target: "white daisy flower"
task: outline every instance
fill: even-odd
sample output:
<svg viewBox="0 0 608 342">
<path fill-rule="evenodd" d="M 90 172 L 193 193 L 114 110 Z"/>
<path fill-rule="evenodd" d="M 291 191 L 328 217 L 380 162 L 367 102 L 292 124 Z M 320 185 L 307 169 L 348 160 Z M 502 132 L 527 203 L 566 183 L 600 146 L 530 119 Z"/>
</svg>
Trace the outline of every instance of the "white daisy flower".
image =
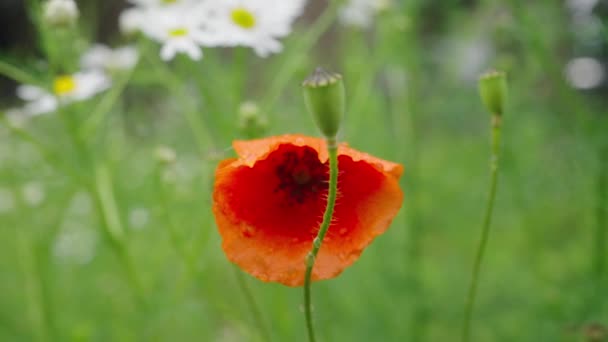
<svg viewBox="0 0 608 342">
<path fill-rule="evenodd" d="M 17 88 L 17 96 L 28 103 L 24 106 L 23 111 L 26 115 L 38 115 L 55 111 L 60 103 L 67 103 L 85 100 L 110 87 L 110 80 L 104 72 L 97 70 L 81 72 L 70 75 L 65 75 L 59 76 L 54 79 L 51 93 L 40 87 L 29 85 L 22 85 Z"/>
<path fill-rule="evenodd" d="M 162 44 L 160 55 L 163 60 L 167 61 L 173 59 L 177 53 L 184 53 L 194 60 L 199 60 L 203 57 L 200 45 L 212 45 L 215 41 L 211 35 L 203 29 L 202 25 L 205 18 L 202 16 L 200 11 L 195 8 L 191 8 L 180 6 L 168 8 L 152 8 L 148 9 L 145 15 L 146 19 L 142 29 L 144 34 Z"/>
<path fill-rule="evenodd" d="M 131 35 L 140 32 L 143 25 L 145 21 L 145 10 L 137 7 L 132 7 L 127 9 L 120 13 L 119 18 L 119 28 L 122 33 L 126 35 Z"/>
<path fill-rule="evenodd" d="M 139 54 L 136 48 L 132 46 L 126 46 L 114 49 L 112 49 L 102 44 L 96 44 L 83 54 L 80 61 L 82 69 L 99 69 L 111 72 L 123 70 L 128 70 L 134 67 L 139 58 Z"/>
<path fill-rule="evenodd" d="M 373 21 L 374 16 L 379 12 L 386 9 L 390 6 L 390 0 L 351 0 L 340 10 L 339 19 L 344 25 L 365 28 L 370 27 Z"/>
<path fill-rule="evenodd" d="M 292 23 L 302 12 L 306 0 L 207 0 L 205 9 L 209 18 L 206 27 L 216 38 L 215 46 L 245 46 L 253 48 L 259 56 L 265 57 L 272 53 L 281 52 L 282 46 L 278 39 L 290 34 Z"/>
<path fill-rule="evenodd" d="M 130 0 L 129 2 L 135 6 L 128 8 L 121 13 L 119 17 L 119 28 L 123 34 L 133 34 L 142 31 L 144 26 L 149 23 L 149 19 L 155 19 L 150 17 L 150 10 L 169 10 L 181 7 L 185 8 L 190 7 L 197 3 L 195 0 Z"/>
<path fill-rule="evenodd" d="M 148 8 L 153 7 L 169 7 L 187 5 L 194 4 L 201 1 L 189 0 L 127 0 L 132 4 L 139 7 L 146 7 Z"/>
</svg>

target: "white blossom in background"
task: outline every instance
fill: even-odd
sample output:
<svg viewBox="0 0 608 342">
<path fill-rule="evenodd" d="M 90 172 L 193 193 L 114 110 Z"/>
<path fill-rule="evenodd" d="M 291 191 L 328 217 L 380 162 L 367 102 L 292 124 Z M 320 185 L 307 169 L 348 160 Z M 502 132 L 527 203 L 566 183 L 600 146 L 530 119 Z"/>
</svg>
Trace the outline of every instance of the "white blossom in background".
<svg viewBox="0 0 608 342">
<path fill-rule="evenodd" d="M 157 160 L 162 163 L 167 164 L 172 164 L 176 162 L 177 156 L 175 150 L 167 146 L 158 146 L 155 150 L 155 155 Z"/>
<path fill-rule="evenodd" d="M 99 70 L 90 70 L 68 75 L 59 76 L 54 79 L 51 93 L 40 87 L 29 85 L 22 85 L 17 88 L 17 96 L 21 99 L 27 102 L 22 109 L 23 113 L 31 116 L 38 115 L 55 111 L 58 107 L 60 103 L 64 104 L 76 101 L 82 101 L 88 99 L 110 87 L 111 83 L 107 75 L 103 72 Z"/>
<path fill-rule="evenodd" d="M 576 15 L 587 15 L 591 13 L 598 2 L 598 0 L 566 0 L 565 3 L 568 8 Z"/>
<path fill-rule="evenodd" d="M 202 58 L 201 47 L 226 47 L 243 46 L 252 48 L 259 56 L 264 57 L 281 51 L 282 46 L 279 40 L 290 33 L 293 21 L 301 14 L 306 0 L 207 0 L 203 1 L 181 0 L 168 1 L 156 0 L 132 0 L 131 3 L 135 5 L 121 14 L 120 22 L 121 30 L 126 33 L 138 31 L 161 44 L 161 58 L 166 61 L 172 59 L 178 53 L 184 53 L 194 60 Z"/>
<path fill-rule="evenodd" d="M 305 4 L 305 0 L 208 0 L 203 8 L 204 14 L 209 19 L 206 23 L 206 28 L 215 38 L 217 42 L 213 45 L 230 47 L 237 46 L 244 46 L 252 48 L 261 57 L 265 57 L 272 53 L 276 53 L 282 51 L 282 45 L 278 39 L 287 36 L 291 31 L 292 22 L 302 13 Z"/>
<path fill-rule="evenodd" d="M 144 15 L 145 19 L 143 24 L 141 30 L 145 35 L 162 44 L 160 55 L 163 60 L 168 61 L 174 58 L 177 53 L 184 53 L 194 60 L 200 60 L 203 56 L 201 46 L 210 46 L 215 45 L 215 39 L 209 32 L 203 29 L 203 24 L 206 18 L 202 15 L 203 11 L 198 9 L 198 7 L 175 6 L 166 8 L 154 8 L 146 9 Z"/>
<path fill-rule="evenodd" d="M 121 13 L 119 17 L 119 28 L 123 34 L 133 34 L 142 31 L 143 26 L 147 24 L 147 20 L 150 19 L 149 10 L 165 10 L 180 7 L 188 8 L 198 2 L 195 0 L 129 0 L 133 7 L 128 8 Z"/>
<path fill-rule="evenodd" d="M 374 17 L 380 12 L 388 8 L 391 4 L 390 0 L 349 0 L 340 11 L 339 15 L 339 19 L 344 25 L 365 28 L 370 27 L 373 22 Z"/>
<path fill-rule="evenodd" d="M 35 207 L 41 205 L 45 198 L 45 193 L 44 188 L 41 183 L 32 181 L 27 183 L 22 187 L 21 192 L 22 197 L 24 202 L 31 207 Z"/>
<path fill-rule="evenodd" d="M 71 25 L 75 23 L 79 16 L 79 12 L 75 2 L 72 0 L 49 0 L 44 4 L 43 11 L 43 18 L 45 22 L 51 26 L 58 27 L 62 27 Z"/>
<path fill-rule="evenodd" d="M 119 24 L 119 28 L 122 33 L 126 35 L 131 35 L 140 32 L 144 22 L 145 18 L 145 11 L 140 8 L 132 7 L 127 9 L 120 13 L 118 20 Z"/>
<path fill-rule="evenodd" d="M 66 264 L 83 265 L 87 264 L 92 261 L 96 253 L 96 249 L 98 242 L 98 237 L 94 230 L 77 221 L 69 221 L 63 222 L 57 238 L 54 243 L 52 251 L 54 257 L 58 263 Z"/>
<path fill-rule="evenodd" d="M 90 196 L 87 192 L 77 192 L 71 200 L 68 212 L 72 215 L 76 216 L 85 217 L 91 214 L 93 205 L 92 200 Z"/>
<path fill-rule="evenodd" d="M 129 221 L 130 227 L 134 229 L 139 230 L 143 229 L 148 224 L 150 217 L 149 211 L 146 208 L 140 207 L 132 209 L 129 213 Z"/>
<path fill-rule="evenodd" d="M 113 49 L 103 44 L 95 44 L 81 56 L 80 62 L 82 69 L 97 69 L 112 73 L 113 72 L 124 70 L 129 70 L 135 66 L 139 58 L 139 54 L 137 50 L 134 46 L 126 46 Z"/>
<path fill-rule="evenodd" d="M 486 39 L 472 39 L 474 40 L 464 41 L 456 49 L 456 55 L 458 59 L 457 71 L 458 75 L 461 80 L 476 83 L 481 73 L 487 69 L 490 60 L 494 53 L 494 50 L 491 44 Z"/>
<path fill-rule="evenodd" d="M 572 86 L 579 89 L 591 89 L 600 86 L 605 78 L 605 68 L 598 60 L 590 57 L 577 57 L 568 62 L 565 68 L 565 77 Z"/>
</svg>

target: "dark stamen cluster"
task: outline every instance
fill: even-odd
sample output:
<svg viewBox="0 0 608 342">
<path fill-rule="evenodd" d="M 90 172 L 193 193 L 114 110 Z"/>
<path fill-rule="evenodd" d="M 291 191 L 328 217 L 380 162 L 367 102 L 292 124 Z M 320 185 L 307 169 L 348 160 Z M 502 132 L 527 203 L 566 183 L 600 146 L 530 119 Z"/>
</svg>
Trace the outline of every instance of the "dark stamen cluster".
<svg viewBox="0 0 608 342">
<path fill-rule="evenodd" d="M 318 158 L 317 152 L 310 148 L 305 148 L 300 150 L 287 151 L 281 156 L 283 160 L 279 164 L 275 169 L 275 173 L 279 180 L 275 192 L 281 191 L 285 193 L 287 198 L 288 204 L 303 203 L 312 196 L 317 196 L 319 192 L 327 190 L 328 169 L 327 165 L 321 163 Z"/>
</svg>

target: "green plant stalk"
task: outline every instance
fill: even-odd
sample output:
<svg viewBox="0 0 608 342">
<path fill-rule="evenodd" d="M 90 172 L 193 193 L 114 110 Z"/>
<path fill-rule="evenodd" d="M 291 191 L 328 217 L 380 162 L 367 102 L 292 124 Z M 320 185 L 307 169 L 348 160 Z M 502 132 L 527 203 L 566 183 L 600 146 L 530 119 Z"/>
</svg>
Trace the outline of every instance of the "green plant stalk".
<svg viewBox="0 0 608 342">
<path fill-rule="evenodd" d="M 246 280 L 243 276 L 242 272 L 234 265 L 232 265 L 238 285 L 241 290 L 246 298 L 249 307 L 254 318 L 255 323 L 257 326 L 264 341 L 271 341 L 272 339 L 270 334 L 264 322 L 262 314 L 256 302 L 252 292 L 246 282 Z"/>
<path fill-rule="evenodd" d="M 126 273 L 129 284 L 139 304 L 145 304 L 142 286 L 135 267 L 134 267 L 130 253 L 125 242 L 125 235 L 117 205 L 113 191 L 113 184 L 110 172 L 105 165 L 98 165 L 95 171 L 94 189 L 89 189 L 95 200 L 96 206 L 100 215 L 102 224 L 104 231 L 116 253 Z"/>
<path fill-rule="evenodd" d="M 143 52 L 144 57 L 153 65 L 155 70 L 161 73 L 166 83 L 165 85 L 169 90 L 179 101 L 182 105 L 187 107 L 182 111 L 185 118 L 200 150 L 205 151 L 209 148 L 214 147 L 210 128 L 203 121 L 199 115 L 198 111 L 191 98 L 188 94 L 180 79 L 170 70 L 166 64 L 161 61 L 155 56 L 153 56 L 148 43 L 146 42 L 139 44 Z"/>
<path fill-rule="evenodd" d="M 195 282 L 197 291 L 200 291 L 199 298 L 213 298 L 209 291 L 205 286 L 208 282 L 201 282 L 197 281 L 198 273 L 196 267 L 196 261 L 193 255 L 200 255 L 200 253 L 189 253 L 180 241 L 178 236 L 176 227 L 177 225 L 175 220 L 171 214 L 170 201 L 168 190 L 162 179 L 162 166 L 158 165 L 156 172 L 156 178 L 159 195 L 160 207 L 160 216 L 167 228 L 172 247 L 177 255 L 184 264 L 186 269 L 185 280 Z M 231 307 L 223 301 L 214 302 L 222 316 L 235 322 L 239 322 Z"/>
<path fill-rule="evenodd" d="M 60 200 L 62 209 L 49 225 L 53 228 L 48 236 L 44 237 L 43 241 L 35 241 L 34 237 L 23 227 L 19 227 L 15 230 L 17 251 L 24 278 L 24 287 L 26 298 L 26 307 L 30 321 L 35 327 L 34 331 L 37 341 L 55 341 L 59 339 L 56 324 L 58 312 L 53 307 L 51 284 L 52 275 L 50 255 L 51 245 L 56 236 L 57 230 L 68 206 L 68 200 L 74 192 L 70 192 L 70 195 Z M 24 208 L 23 200 L 15 190 L 15 196 L 18 200 L 19 212 Z"/>
<path fill-rule="evenodd" d="M 5 117 L 0 117 L 0 120 L 9 131 L 25 142 L 30 143 L 38 152 L 45 161 L 57 169 L 67 174 L 73 181 L 81 181 L 82 177 L 70 168 L 65 166 L 57 153 L 46 148 L 44 143 L 25 130 L 10 123 L 9 123 Z"/>
<path fill-rule="evenodd" d="M 337 195 L 338 173 L 338 148 L 336 138 L 327 138 L 327 145 L 330 168 L 330 174 L 328 196 L 326 208 L 321 226 L 317 235 L 313 241 L 313 245 L 311 250 L 306 257 L 306 266 L 304 288 L 304 304 L 306 324 L 308 333 L 309 341 L 314 342 L 315 338 L 312 316 L 311 291 L 311 277 L 316 257 L 331 223 L 332 219 Z"/>
<path fill-rule="evenodd" d="M 107 93 L 106 93 L 95 107 L 87 119 L 81 126 L 78 133 L 83 140 L 92 140 L 92 138 L 97 131 L 107 113 L 109 112 L 119 99 L 131 78 L 137 65 L 135 65 L 121 77 L 119 79 Z"/>
<path fill-rule="evenodd" d="M 17 248 L 19 257 L 19 261 L 22 267 L 24 279 L 24 288 L 26 296 L 27 305 L 26 306 L 30 321 L 34 328 L 34 332 L 37 340 L 44 341 L 49 340 L 49 328 L 46 324 L 48 321 L 45 316 L 46 311 L 44 307 L 45 301 L 42 297 L 43 293 L 40 282 L 40 278 L 33 253 L 34 249 L 29 241 L 29 237 L 25 235 L 28 233 L 19 227 L 16 231 Z"/>
<path fill-rule="evenodd" d="M 194 266 L 192 260 L 179 240 L 177 233 L 176 225 L 171 214 L 171 210 L 168 197 L 167 190 L 163 181 L 162 177 L 163 166 L 159 164 L 156 170 L 156 177 L 159 195 L 158 198 L 161 205 L 162 215 L 164 219 L 172 246 L 176 253 L 183 261 L 187 267 L 190 273 L 194 273 Z"/>
<path fill-rule="evenodd" d="M 27 84 L 40 86 L 45 87 L 44 83 L 27 73 L 23 71 L 11 64 L 4 61 L 0 60 L 0 74 L 19 83 L 23 84 Z"/>
<path fill-rule="evenodd" d="M 56 202 L 59 203 L 58 207 L 60 208 L 52 218 L 49 225 L 51 227 L 39 241 L 35 241 L 36 247 L 34 251 L 36 269 L 39 276 L 39 281 L 43 308 L 43 312 L 49 336 L 51 341 L 55 341 L 60 339 L 60 335 L 58 331 L 57 322 L 59 321 L 58 317 L 62 314 L 59 310 L 56 310 L 53 299 L 53 286 L 54 268 L 52 254 L 53 244 L 56 240 L 61 224 L 69 208 L 70 200 L 73 196 L 75 191 L 71 188 L 67 193 L 61 196 Z"/>
<path fill-rule="evenodd" d="M 290 83 L 292 77 L 299 64 L 309 56 L 308 52 L 311 48 L 318 40 L 322 34 L 328 30 L 334 22 L 338 14 L 338 10 L 343 0 L 333 0 L 329 6 L 315 22 L 311 29 L 306 32 L 297 43 L 291 54 L 288 54 L 283 62 L 279 67 L 273 82 L 270 86 L 266 96 L 262 99 L 260 107 L 262 113 L 268 113 L 270 108 L 276 103 L 286 85 Z"/>
<path fill-rule="evenodd" d="M 474 261 L 473 269 L 464 313 L 464 318 L 462 330 L 462 342 L 468 342 L 470 339 L 470 332 L 471 322 L 478 286 L 481 267 L 486 247 L 488 240 L 494 204 L 496 195 L 499 164 L 500 138 L 501 134 L 502 119 L 500 115 L 494 114 L 492 117 L 492 133 L 490 173 L 490 183 L 486 207 L 480 239 Z"/>
<path fill-rule="evenodd" d="M 597 182 L 597 196 L 596 219 L 596 226 L 594 234 L 594 246 L 592 249 L 592 269 L 595 285 L 598 291 L 602 288 L 606 266 L 606 262 L 607 240 L 608 236 L 607 231 L 608 201 L 608 142 L 600 142 L 598 179 Z"/>
<path fill-rule="evenodd" d="M 73 145 L 78 155 L 79 162 L 84 164 L 86 174 L 91 172 L 95 175 L 93 180 L 83 178 L 83 185 L 96 204 L 96 208 L 101 219 L 101 225 L 104 233 L 106 234 L 115 253 L 125 270 L 127 275 L 127 280 L 133 292 L 138 304 L 145 304 L 141 284 L 135 268 L 133 265 L 128 248 L 124 241 L 124 231 L 122 226 L 117 204 L 113 192 L 113 183 L 110 172 L 104 164 L 97 165 L 96 161 L 88 153 L 87 144 L 78 133 L 79 129 L 74 117 L 60 104 L 58 113 L 61 118 Z"/>
</svg>

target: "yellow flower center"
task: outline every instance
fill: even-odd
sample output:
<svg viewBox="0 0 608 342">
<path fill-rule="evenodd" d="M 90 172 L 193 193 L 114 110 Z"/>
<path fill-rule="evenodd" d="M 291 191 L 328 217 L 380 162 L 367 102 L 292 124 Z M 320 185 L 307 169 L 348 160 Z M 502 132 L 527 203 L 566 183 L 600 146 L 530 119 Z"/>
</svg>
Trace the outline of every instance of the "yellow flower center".
<svg viewBox="0 0 608 342">
<path fill-rule="evenodd" d="M 76 86 L 76 82 L 72 76 L 68 75 L 64 75 L 62 76 L 58 76 L 54 81 L 53 86 L 53 90 L 56 95 L 61 96 L 68 94 L 75 90 Z"/>
<path fill-rule="evenodd" d="M 184 28 L 177 28 L 169 31 L 169 35 L 172 37 L 182 37 L 187 35 L 188 34 L 188 30 Z"/>
<path fill-rule="evenodd" d="M 253 28 L 256 24 L 256 19 L 251 12 L 244 8 L 240 7 L 232 10 L 231 14 L 231 18 L 234 23 L 239 26 L 245 29 L 249 29 Z"/>
<path fill-rule="evenodd" d="M 171 4 L 177 2 L 177 0 L 161 0 L 162 3 L 167 4 Z"/>
</svg>

